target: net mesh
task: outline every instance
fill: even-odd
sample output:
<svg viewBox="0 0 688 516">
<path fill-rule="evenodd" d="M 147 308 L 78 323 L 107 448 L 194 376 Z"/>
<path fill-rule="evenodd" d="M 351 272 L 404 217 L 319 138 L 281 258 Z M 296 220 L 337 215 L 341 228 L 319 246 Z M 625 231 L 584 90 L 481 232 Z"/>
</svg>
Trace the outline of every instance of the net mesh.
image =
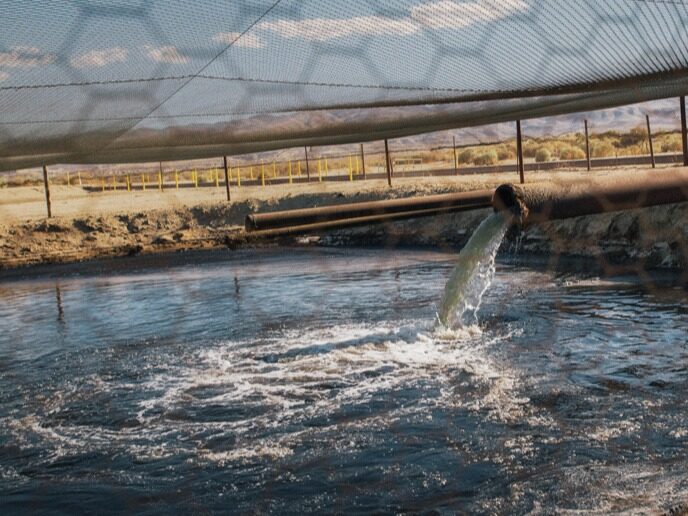
<svg viewBox="0 0 688 516">
<path fill-rule="evenodd" d="M 91 1 L 47 2 L 10 0 L 0 4 L 0 170 L 55 163 L 102 163 L 201 158 L 299 146 L 358 142 L 452 128 L 569 113 L 680 95 L 688 90 L 687 4 L 682 1 L 621 0 L 568 2 L 561 0 L 447 0 L 327 1 L 261 0 L 227 3 L 214 0 L 184 1 Z"/>
</svg>

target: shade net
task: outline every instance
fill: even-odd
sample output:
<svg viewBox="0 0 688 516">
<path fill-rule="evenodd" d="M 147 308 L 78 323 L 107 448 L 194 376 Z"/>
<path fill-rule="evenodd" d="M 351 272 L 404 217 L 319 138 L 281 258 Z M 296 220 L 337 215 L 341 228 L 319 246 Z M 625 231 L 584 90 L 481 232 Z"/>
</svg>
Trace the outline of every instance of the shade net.
<svg viewBox="0 0 688 516">
<path fill-rule="evenodd" d="M 69 1 L 5 0 L 0 9 L 0 171 L 52 163 L 105 163 L 202 158 L 301 146 L 359 142 L 439 130 L 569 113 L 680 95 L 688 91 L 688 5 L 680 0 L 565 1 L 561 0 L 318 1 L 284 0 L 230 2 L 215 0 Z"/>
</svg>

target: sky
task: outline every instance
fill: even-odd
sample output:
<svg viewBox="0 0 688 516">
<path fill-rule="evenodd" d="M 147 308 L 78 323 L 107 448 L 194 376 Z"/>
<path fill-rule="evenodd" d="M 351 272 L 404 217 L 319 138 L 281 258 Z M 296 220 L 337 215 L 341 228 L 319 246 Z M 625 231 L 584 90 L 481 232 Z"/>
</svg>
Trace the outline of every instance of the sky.
<svg viewBox="0 0 688 516">
<path fill-rule="evenodd" d="M 350 0 L 346 2 L 321 0 L 244 1 L 208 0 L 3 0 L 0 5 L 0 142 L 37 135 L 72 134 L 109 124 L 111 119 L 129 119 L 131 127 L 161 128 L 192 123 L 222 121 L 258 113 L 273 113 L 308 106 L 335 106 L 345 103 L 429 99 L 475 93 L 518 90 L 619 78 L 633 74 L 672 70 L 688 67 L 688 7 L 682 2 L 557 0 Z"/>
</svg>

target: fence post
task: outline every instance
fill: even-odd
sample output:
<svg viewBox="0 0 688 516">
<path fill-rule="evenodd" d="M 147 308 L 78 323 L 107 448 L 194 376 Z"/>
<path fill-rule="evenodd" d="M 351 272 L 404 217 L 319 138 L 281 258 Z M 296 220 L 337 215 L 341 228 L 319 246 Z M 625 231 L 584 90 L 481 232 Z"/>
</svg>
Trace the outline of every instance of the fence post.
<svg viewBox="0 0 688 516">
<path fill-rule="evenodd" d="M 589 140 L 588 123 L 587 118 L 585 121 L 584 119 L 585 132 L 586 152 L 587 170 L 590 171 L 591 169 L 591 162 L 590 151 Z"/>
<path fill-rule="evenodd" d="M 522 142 L 521 121 L 517 119 L 517 152 L 518 170 L 520 178 L 520 183 L 524 185 L 524 170 Z"/>
<path fill-rule="evenodd" d="M 365 181 L 366 177 L 365 158 L 363 144 L 360 144 L 361 166 L 362 165 L 363 178 Z"/>
<path fill-rule="evenodd" d="M 310 173 L 309 164 L 308 151 L 306 146 L 304 146 L 305 155 L 306 169 L 307 177 L 307 181 L 310 182 Z"/>
<path fill-rule="evenodd" d="M 162 162 L 160 162 L 159 169 L 158 179 L 159 185 L 159 190 L 162 191 L 163 189 L 163 171 Z"/>
<path fill-rule="evenodd" d="M 684 166 L 688 166 L 688 133 L 686 123 L 686 113 L 685 96 L 681 96 L 680 99 L 681 123 L 682 143 L 683 158 L 683 162 Z"/>
<path fill-rule="evenodd" d="M 265 181 L 265 169 L 264 162 L 261 162 L 261 183 L 264 188 L 266 184 Z"/>
<path fill-rule="evenodd" d="M 174 175 L 175 173 L 175 187 L 178 191 L 179 187 L 179 177 L 178 172 L 175 168 Z"/>
<path fill-rule="evenodd" d="M 353 181 L 353 172 L 352 157 L 353 156 L 349 155 L 349 180 L 350 182 Z"/>
<path fill-rule="evenodd" d="M 145 175 L 143 172 L 141 175 L 142 189 L 142 191 L 145 191 L 146 189 Z"/>
<path fill-rule="evenodd" d="M 81 173 L 82 172 L 78 171 L 78 182 L 80 187 L 84 186 L 82 184 L 82 180 Z"/>
<path fill-rule="evenodd" d="M 322 182 L 322 172 L 321 159 L 318 159 L 317 165 L 318 174 L 318 178 L 319 182 Z"/>
<path fill-rule="evenodd" d="M 386 161 L 386 170 L 387 174 L 388 186 L 391 187 L 392 185 L 392 167 L 390 159 L 388 144 L 388 140 L 386 139 L 385 138 L 384 142 Z"/>
<path fill-rule="evenodd" d="M 455 136 L 453 136 L 453 148 L 454 166 L 455 174 L 459 175 L 458 174 L 458 161 L 457 156 L 456 143 Z"/>
<path fill-rule="evenodd" d="M 224 173 L 225 177 L 226 188 L 227 202 L 231 201 L 230 188 L 230 181 L 227 156 L 223 156 Z"/>
<path fill-rule="evenodd" d="M 48 172 L 47 168 L 44 164 L 43 168 L 43 172 L 44 186 L 46 201 L 47 210 L 48 218 L 52 218 L 51 204 L 50 189 L 49 187 Z"/>
<path fill-rule="evenodd" d="M 648 135 L 649 148 L 650 152 L 652 168 L 656 168 L 655 156 L 654 155 L 652 136 L 649 115 L 646 114 L 646 119 Z"/>
<path fill-rule="evenodd" d="M 126 176 L 126 183 L 127 191 L 130 192 L 131 192 L 131 183 L 130 176 L 128 173 Z"/>
<path fill-rule="evenodd" d="M 292 184 L 292 163 L 290 160 L 288 163 L 288 180 L 289 184 Z"/>
</svg>

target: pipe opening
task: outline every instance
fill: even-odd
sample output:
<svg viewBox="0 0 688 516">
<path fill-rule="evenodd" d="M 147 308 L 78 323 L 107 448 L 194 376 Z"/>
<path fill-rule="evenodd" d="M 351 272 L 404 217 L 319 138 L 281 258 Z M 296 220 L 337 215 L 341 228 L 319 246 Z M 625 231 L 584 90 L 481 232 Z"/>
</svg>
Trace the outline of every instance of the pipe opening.
<svg viewBox="0 0 688 516">
<path fill-rule="evenodd" d="M 525 203 L 522 189 L 512 184 L 503 184 L 496 189 L 492 198 L 492 204 L 495 212 L 499 212 L 506 216 L 512 225 L 523 226 L 524 222 L 528 215 L 528 209 Z"/>
</svg>

